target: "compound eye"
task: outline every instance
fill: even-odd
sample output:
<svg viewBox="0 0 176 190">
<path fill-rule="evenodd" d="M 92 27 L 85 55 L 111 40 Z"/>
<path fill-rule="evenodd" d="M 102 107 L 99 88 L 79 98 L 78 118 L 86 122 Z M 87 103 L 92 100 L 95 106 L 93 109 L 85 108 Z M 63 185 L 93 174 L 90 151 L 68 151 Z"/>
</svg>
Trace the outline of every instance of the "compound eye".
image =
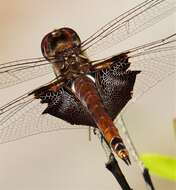
<svg viewBox="0 0 176 190">
<path fill-rule="evenodd" d="M 54 59 L 58 57 L 58 55 L 67 50 L 72 48 L 79 47 L 80 47 L 81 41 L 80 43 L 80 39 L 76 32 L 69 28 L 60 28 L 62 29 L 55 30 L 52 32 L 47 34 L 43 39 L 41 45 L 41 49 L 44 57 L 49 60 L 50 59 L 54 58 Z"/>
<path fill-rule="evenodd" d="M 43 56 L 47 59 L 50 59 L 55 58 L 56 51 L 58 42 L 58 38 L 55 36 L 55 32 L 50 32 L 52 33 L 48 33 L 43 39 L 41 44 L 41 48 Z"/>
</svg>

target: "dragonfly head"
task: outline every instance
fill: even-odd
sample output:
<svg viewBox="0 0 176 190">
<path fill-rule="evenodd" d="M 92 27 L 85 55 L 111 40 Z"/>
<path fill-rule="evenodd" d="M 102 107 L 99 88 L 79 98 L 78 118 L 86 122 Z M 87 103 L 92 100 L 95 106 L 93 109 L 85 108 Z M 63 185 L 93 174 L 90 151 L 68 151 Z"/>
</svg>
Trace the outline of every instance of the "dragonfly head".
<svg viewBox="0 0 176 190">
<path fill-rule="evenodd" d="M 41 43 L 41 48 L 43 55 L 47 60 L 53 64 L 53 68 L 56 75 L 64 74 L 64 75 L 69 73 L 72 75 L 77 75 L 82 70 L 79 68 L 84 68 L 80 66 L 89 60 L 85 57 L 79 55 L 81 55 L 81 41 L 79 37 L 75 31 L 69 28 L 60 28 L 49 33 L 44 37 Z"/>
<path fill-rule="evenodd" d="M 43 55 L 48 61 L 53 62 L 59 62 L 64 60 L 64 57 L 67 57 L 71 55 L 71 54 L 75 54 L 80 51 L 80 48 L 81 42 L 79 37 L 75 31 L 69 28 L 59 28 L 61 29 L 57 29 L 47 34 L 43 39 L 41 43 L 41 48 Z M 52 61 L 53 60 L 55 61 Z"/>
</svg>

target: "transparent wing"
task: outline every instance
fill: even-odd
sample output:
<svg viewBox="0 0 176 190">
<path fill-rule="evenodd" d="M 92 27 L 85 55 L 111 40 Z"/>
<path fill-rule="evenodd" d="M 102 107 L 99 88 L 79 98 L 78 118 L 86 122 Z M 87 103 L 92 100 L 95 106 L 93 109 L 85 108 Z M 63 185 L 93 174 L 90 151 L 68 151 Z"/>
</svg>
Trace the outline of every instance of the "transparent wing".
<svg viewBox="0 0 176 190">
<path fill-rule="evenodd" d="M 158 22 L 162 19 L 174 12 L 176 9 L 176 1 L 174 0 L 147 0 L 142 3 L 128 11 L 111 21 L 101 28 L 91 36 L 82 43 L 82 49 L 90 56 L 96 55 L 97 53 L 102 51 L 120 42 L 137 33 Z"/>
<path fill-rule="evenodd" d="M 134 86 L 133 95 L 133 99 L 134 101 L 140 97 L 149 90 L 156 85 L 162 80 L 169 76 L 170 75 L 176 72 L 176 34 L 174 34 L 162 40 L 161 40 L 153 42 L 137 48 L 131 49 L 128 54 L 129 58 L 129 62 L 131 62 L 130 70 L 139 70 L 143 71 L 141 73 L 137 75 L 137 78 Z"/>
<path fill-rule="evenodd" d="M 101 77 L 104 84 L 109 84 L 111 88 L 114 88 L 113 83 L 114 85 L 115 80 L 112 80 L 114 76 L 119 78 L 119 68 L 124 65 L 124 70 L 128 61 L 130 67 L 126 70 L 138 71 L 142 72 L 138 73 L 136 79 L 133 90 L 133 96 L 132 100 L 134 101 L 140 97 L 149 90 L 156 85 L 162 80 L 172 74 L 176 72 L 176 32 L 175 34 L 157 41 L 152 42 L 126 51 L 122 52 L 117 55 L 112 56 L 105 59 L 102 59 L 95 61 L 94 68 L 98 70 L 102 68 L 106 68 L 103 73 Z M 113 67 L 108 68 L 111 64 Z M 111 94 L 111 90 L 109 93 Z"/>
<path fill-rule="evenodd" d="M 34 58 L 30 59 L 25 59 L 17 61 L 10 62 L 2 64 L 0 64 L 0 88 L 3 88 L 11 86 L 28 80 L 43 76 L 52 72 L 52 65 L 44 58 Z"/>
<path fill-rule="evenodd" d="M 86 127 L 81 126 L 77 126 L 71 125 L 65 122 L 60 119 L 47 114 L 42 114 L 47 105 L 48 104 L 41 104 L 39 99 L 34 99 L 33 95 L 30 95 L 26 94 L 0 108 L 0 143 L 5 143 L 16 140 L 33 135 L 34 135 L 51 131 L 59 130 L 64 129 L 78 129 L 82 128 L 87 129 Z"/>
<path fill-rule="evenodd" d="M 150 186 L 150 189 L 154 189 L 150 174 L 148 168 L 146 168 L 144 164 L 139 158 L 139 156 L 135 146 L 131 138 L 129 133 L 125 122 L 121 114 L 116 120 L 115 122 L 119 128 L 123 133 L 123 137 L 124 137 L 123 139 L 128 148 L 128 150 L 133 159 L 138 165 L 141 171 L 143 177 L 146 184 L 147 189 L 149 189 Z"/>
</svg>

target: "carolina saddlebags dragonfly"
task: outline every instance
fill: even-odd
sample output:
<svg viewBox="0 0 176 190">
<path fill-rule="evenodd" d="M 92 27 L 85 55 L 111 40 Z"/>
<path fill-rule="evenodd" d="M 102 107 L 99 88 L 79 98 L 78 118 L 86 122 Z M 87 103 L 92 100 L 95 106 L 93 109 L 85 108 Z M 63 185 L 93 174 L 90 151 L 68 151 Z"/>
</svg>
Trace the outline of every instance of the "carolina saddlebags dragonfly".
<svg viewBox="0 0 176 190">
<path fill-rule="evenodd" d="M 118 166 L 116 156 L 122 159 L 125 163 L 130 164 L 130 160 L 128 152 L 119 134 L 118 130 L 113 122 L 131 98 L 137 98 L 157 84 L 158 82 L 174 72 L 175 68 L 175 51 L 176 33 L 155 41 L 116 54 L 111 57 L 93 60 L 88 57 L 116 43 L 118 43 L 154 24 L 158 22 L 175 11 L 175 4 L 174 0 L 147 0 L 111 21 L 88 38 L 82 42 L 76 32 L 72 29 L 66 27 L 55 30 L 47 34 L 42 41 L 41 46 L 43 57 L 39 58 L 27 59 L 5 63 L 0 65 L 0 87 L 3 88 L 7 87 L 54 72 L 56 77 L 53 80 L 34 90 L 23 95 L 0 108 L 0 143 L 5 143 L 36 134 L 48 131 L 56 130 L 63 128 L 59 124 L 59 120 L 61 119 L 70 123 L 69 128 L 77 128 L 82 125 L 89 126 L 97 130 L 103 143 L 104 143 L 109 152 L 109 161 L 106 166 L 111 171 L 118 181 L 123 189 L 127 190 L 131 189 L 128 184 Z M 154 189 L 146 169 L 144 176 L 147 183 Z"/>
</svg>

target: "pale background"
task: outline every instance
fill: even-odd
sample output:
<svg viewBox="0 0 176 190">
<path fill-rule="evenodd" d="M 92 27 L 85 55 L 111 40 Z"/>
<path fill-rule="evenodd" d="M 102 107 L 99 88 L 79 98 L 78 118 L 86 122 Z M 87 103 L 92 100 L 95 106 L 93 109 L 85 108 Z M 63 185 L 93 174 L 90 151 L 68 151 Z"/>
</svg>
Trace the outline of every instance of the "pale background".
<svg viewBox="0 0 176 190">
<path fill-rule="evenodd" d="M 6 144 L 0 145 L 0 189 L 5 190 L 56 190 L 60 189 L 67 190 L 110 190 L 116 190 L 120 188 L 109 172 L 105 169 L 104 164 L 106 160 L 104 153 L 96 137 L 92 136 L 92 141 L 88 142 L 88 134 L 86 130 L 77 131 L 61 131 L 38 135 L 14 142 Z M 83 40 L 101 26 L 107 22 L 142 1 L 140 0 L 73 0 L 54 0 L 32 1 L 22 0 L 4 1 L 0 0 L 0 63 L 23 58 L 41 57 L 40 44 L 42 37 L 53 29 L 68 26 L 75 29 Z M 175 138 L 172 126 L 172 119 L 176 114 L 174 94 L 174 76 L 171 76 L 148 93 L 129 109 L 125 117 L 131 135 L 137 148 L 141 152 L 156 152 L 169 155 L 175 155 L 176 151 L 175 142 Z M 174 21 L 174 17 L 172 16 L 153 27 L 133 38 L 126 44 L 126 48 L 134 46 L 164 37 L 170 34 L 175 30 Z M 38 86 L 49 79 L 46 77 L 7 89 L 0 90 L 0 99 L 1 105 L 31 89 Z M 136 190 L 143 190 L 145 187 L 138 168 L 134 163 L 132 167 L 127 167 L 120 162 L 124 172 L 131 186 Z M 176 185 L 170 181 L 163 180 L 157 177 L 153 177 L 154 182 L 157 190 L 172 190 L 176 189 Z"/>
</svg>

